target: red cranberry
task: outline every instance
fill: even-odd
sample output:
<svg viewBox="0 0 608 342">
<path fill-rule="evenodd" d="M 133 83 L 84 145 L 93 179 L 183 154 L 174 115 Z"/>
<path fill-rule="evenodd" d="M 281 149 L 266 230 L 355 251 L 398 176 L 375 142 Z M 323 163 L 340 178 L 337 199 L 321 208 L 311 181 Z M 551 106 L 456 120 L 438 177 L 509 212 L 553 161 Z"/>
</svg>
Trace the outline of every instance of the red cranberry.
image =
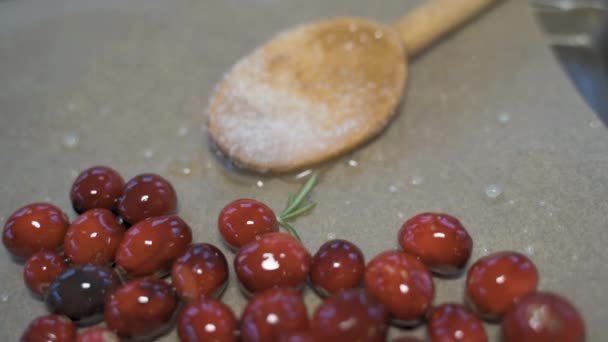
<svg viewBox="0 0 608 342">
<path fill-rule="evenodd" d="M 258 201 L 251 199 L 239 199 L 230 203 L 223 208 L 218 218 L 218 226 L 220 233 L 227 245 L 234 249 L 237 249 L 254 240 L 256 236 L 270 232 L 277 232 L 279 227 L 276 218 L 275 213 L 266 205 Z"/>
<path fill-rule="evenodd" d="M 384 306 L 368 295 L 364 289 L 347 289 L 338 292 L 329 297 L 316 309 L 311 323 L 313 333 L 318 341 L 332 341 L 339 342 L 356 341 L 377 342 L 385 341 L 388 327 L 388 314 Z"/>
<path fill-rule="evenodd" d="M 75 340 L 77 332 L 77 329 L 74 323 L 66 317 L 59 315 L 46 315 L 37 318 L 30 323 L 19 341 L 24 342 L 71 342 Z"/>
<path fill-rule="evenodd" d="M 130 228 L 125 234 L 118 248 L 115 259 L 117 265 L 126 272 L 129 277 L 138 277 L 152 275 L 164 276 L 168 273 L 174 260 L 185 252 L 192 240 L 191 228 L 177 215 L 149 218 L 139 222 Z"/>
<path fill-rule="evenodd" d="M 567 342 L 581 342 L 585 341 L 585 325 L 581 316 L 575 307 L 565 299 L 555 294 L 546 292 L 535 292 L 527 295 L 523 297 L 507 311 L 502 320 L 502 334 L 504 342 L 550 342 L 554 341 Z"/>
<path fill-rule="evenodd" d="M 227 261 L 223 253 L 216 247 L 210 244 L 203 243 L 191 245 L 173 264 L 171 273 L 172 283 L 180 297 L 186 300 L 192 300 L 202 296 L 219 296 L 224 289 L 228 279 L 228 266 Z"/>
<path fill-rule="evenodd" d="M 119 287 L 121 283 L 120 279 L 113 269 L 106 266 L 84 265 L 70 268 L 58 276 L 50 285 L 46 296 L 45 301 L 50 312 L 67 316 L 78 324 L 83 325 L 93 324 L 101 321 L 106 297 L 112 292 Z"/>
<path fill-rule="evenodd" d="M 115 209 L 124 187 L 124 181 L 121 175 L 113 169 L 105 166 L 94 166 L 80 173 L 72 186 L 70 193 L 71 202 L 76 212 L 81 213 L 96 208 L 101 208 L 111 210 Z"/>
<path fill-rule="evenodd" d="M 232 310 L 225 304 L 215 299 L 206 297 L 201 297 L 190 302 L 181 310 L 177 323 L 177 330 L 180 341 L 185 342 L 211 341 L 220 342 L 233 342 L 237 341 L 238 320 Z"/>
<path fill-rule="evenodd" d="M 365 268 L 364 256 L 359 248 L 350 242 L 343 240 L 331 240 L 322 245 L 318 251 L 314 256 L 311 264 L 310 279 L 316 290 L 323 296 L 327 296 L 340 290 L 344 289 L 357 287 L 361 282 Z"/>
<path fill-rule="evenodd" d="M 245 291 L 252 293 L 259 292 L 274 287 L 290 287 L 299 288 L 303 286 L 306 281 L 310 267 L 311 256 L 304 246 L 296 239 L 285 233 L 276 232 L 261 235 L 255 240 L 244 246 L 239 250 L 234 260 L 234 267 L 237 275 Z"/>
<path fill-rule="evenodd" d="M 44 296 L 50 284 L 62 273 L 66 270 L 68 266 L 63 256 L 51 251 L 40 251 L 30 257 L 25 264 L 23 275 L 26 286 L 36 295 L 40 297 Z"/>
<path fill-rule="evenodd" d="M 118 210 L 121 217 L 130 224 L 134 224 L 146 218 L 172 214 L 176 213 L 177 205 L 177 200 L 176 193 L 172 185 L 167 180 L 156 174 L 141 174 L 128 181 L 124 187 L 123 194 L 119 201 Z"/>
<path fill-rule="evenodd" d="M 152 338 L 166 332 L 174 312 L 178 304 L 178 300 L 175 292 L 170 285 L 161 279 L 149 277 L 132 280 L 125 284 L 108 297 L 105 307 L 104 318 L 108 328 L 116 332 L 121 338 Z"/>
<path fill-rule="evenodd" d="M 487 319 L 493 320 L 498 319 L 507 311 L 509 307 L 521 297 L 536 290 L 539 278 L 537 269 L 531 260 L 519 253 L 513 252 L 499 252 L 481 258 L 472 265 L 467 274 L 466 285 L 466 293 L 468 301 L 478 313 Z"/>
<path fill-rule="evenodd" d="M 483 324 L 471 311 L 464 306 L 459 304 L 455 304 L 447 303 L 433 309 L 428 317 L 427 328 L 428 335 L 431 342 L 457 342 L 461 341 L 476 342 L 487 342 L 488 340 Z"/>
<path fill-rule="evenodd" d="M 411 325 L 418 323 L 422 319 L 429 308 L 434 296 L 434 283 L 430 273 L 422 262 L 412 255 L 399 251 L 387 251 L 378 255 L 368 263 L 364 276 L 364 284 L 369 293 L 387 307 L 396 324 Z"/>
<path fill-rule="evenodd" d="M 288 332 L 280 334 L 279 338 L 278 338 L 277 342 L 318 342 L 315 338 L 313 333 L 310 331 L 298 331 L 294 332 Z"/>
<path fill-rule="evenodd" d="M 74 220 L 67 231 L 64 241 L 64 251 L 69 258 L 71 263 L 76 264 L 86 264 L 107 265 L 113 263 L 116 252 L 125 230 L 119 222 L 118 218 L 110 211 L 106 209 L 93 209 L 84 213 Z"/>
<path fill-rule="evenodd" d="M 404 251 L 418 257 L 430 270 L 438 274 L 451 276 L 457 274 L 463 269 L 471 255 L 473 246 L 473 242 L 468 233 L 459 220 L 452 216 L 446 214 L 432 213 L 422 213 L 406 221 L 400 229 L 398 239 L 400 244 Z"/>
<path fill-rule="evenodd" d="M 309 321 L 306 306 L 299 292 L 292 288 L 273 288 L 257 294 L 249 301 L 243 312 L 241 319 L 241 337 L 243 342 L 276 341 L 282 333 L 309 329 Z"/>
<path fill-rule="evenodd" d="M 28 258 L 35 253 L 41 250 L 55 250 L 60 247 L 63 242 L 64 237 L 69 225 L 67 216 L 58 208 L 51 204 L 45 203 L 33 203 L 19 209 L 8 218 L 3 230 L 3 242 L 8 251 L 16 257 L 21 258 Z"/>
<path fill-rule="evenodd" d="M 102 327 L 96 327 L 87 330 L 79 334 L 76 339 L 76 342 L 120 342 L 120 338 L 113 332 L 106 328 Z"/>
</svg>

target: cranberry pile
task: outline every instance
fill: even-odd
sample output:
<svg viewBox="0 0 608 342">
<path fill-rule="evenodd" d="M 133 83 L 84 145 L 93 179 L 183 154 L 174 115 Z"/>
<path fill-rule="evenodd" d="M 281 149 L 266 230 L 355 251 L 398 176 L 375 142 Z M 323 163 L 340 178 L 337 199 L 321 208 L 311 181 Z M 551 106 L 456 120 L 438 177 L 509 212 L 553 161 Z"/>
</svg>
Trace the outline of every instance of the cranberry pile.
<svg viewBox="0 0 608 342">
<path fill-rule="evenodd" d="M 151 340 L 167 333 L 175 324 L 181 341 L 236 341 L 319 342 L 386 341 L 389 324 L 407 328 L 425 323 L 429 341 L 488 341 L 482 320 L 501 323 L 502 341 L 585 341 L 585 327 L 580 314 L 567 300 L 553 293 L 537 291 L 539 276 L 535 263 L 522 254 L 506 251 L 488 255 L 474 262 L 467 271 L 465 285 L 466 303 L 433 303 L 435 293 L 434 276 L 455 278 L 463 274 L 473 249 L 473 240 L 457 218 L 442 213 L 423 213 L 406 220 L 396 236 L 402 250 L 388 250 L 377 255 L 366 264 L 361 250 L 351 242 L 339 239 L 328 241 L 312 256 L 288 221 L 314 208 L 306 199 L 317 178 L 313 175 L 297 195 L 290 197 L 286 209 L 278 215 L 263 203 L 250 199 L 238 199 L 226 205 L 218 216 L 218 230 L 225 244 L 235 253 L 233 267 L 244 295 L 250 299 L 239 318 L 220 298 L 230 276 L 227 258 L 218 247 L 208 243 L 193 243 L 190 226 L 177 215 L 177 197 L 173 185 L 157 174 L 141 174 L 125 183 L 119 173 L 108 167 L 96 166 L 82 172 L 75 181 L 70 192 L 73 209 L 80 214 L 72 223 L 60 209 L 48 203 L 35 203 L 20 208 L 8 218 L 3 233 L 3 243 L 15 259 L 26 260 L 23 275 L 25 284 L 33 294 L 44 301 L 50 313 L 33 320 L 22 335 L 22 342 Z M 308 282 L 324 300 L 309 317 L 301 292 Z M 392 341 L 419 341 L 414 337 L 401 336 Z M 78 330 L 104 321 L 105 325 Z M 289 233 L 278 231 L 282 225 Z"/>
</svg>

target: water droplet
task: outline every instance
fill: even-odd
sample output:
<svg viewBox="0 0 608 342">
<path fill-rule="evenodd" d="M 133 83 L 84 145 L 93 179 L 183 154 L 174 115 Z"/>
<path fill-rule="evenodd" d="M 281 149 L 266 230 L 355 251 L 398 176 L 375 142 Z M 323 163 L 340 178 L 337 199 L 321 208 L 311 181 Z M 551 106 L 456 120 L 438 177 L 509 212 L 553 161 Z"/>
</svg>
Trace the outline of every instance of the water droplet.
<svg viewBox="0 0 608 342">
<path fill-rule="evenodd" d="M 404 214 L 402 212 L 398 212 L 397 214 L 398 218 L 403 219 L 404 218 Z"/>
<path fill-rule="evenodd" d="M 530 256 L 534 255 L 535 254 L 535 250 L 534 246 L 530 245 L 524 248 L 524 253 Z"/>
<path fill-rule="evenodd" d="M 326 237 L 328 241 L 329 240 L 332 240 L 336 238 L 336 233 L 332 232 L 331 232 L 329 233 L 328 233 Z"/>
<path fill-rule="evenodd" d="M 359 164 L 356 160 L 352 159 L 348 161 L 348 165 L 352 167 L 357 167 Z"/>
<path fill-rule="evenodd" d="M 188 127 L 184 126 L 180 126 L 177 132 L 178 136 L 183 137 L 187 135 L 189 131 Z"/>
<path fill-rule="evenodd" d="M 258 188 L 262 188 L 264 186 L 264 182 L 262 180 L 258 180 L 256 183 L 256 185 Z"/>
<path fill-rule="evenodd" d="M 1 295 L 0 293 L 0 300 L 2 303 L 6 303 L 8 301 L 9 297 L 10 296 L 6 293 L 2 293 Z"/>
<path fill-rule="evenodd" d="M 592 128 L 597 128 L 601 127 L 602 124 L 601 123 L 599 120 L 594 120 L 590 122 L 589 123 L 589 127 Z"/>
<path fill-rule="evenodd" d="M 182 173 L 185 175 L 190 175 L 192 171 L 191 168 L 187 167 L 183 167 L 185 168 L 182 168 Z"/>
<path fill-rule="evenodd" d="M 308 169 L 308 170 L 303 171 L 299 173 L 294 177 L 296 180 L 300 180 L 307 177 L 312 173 L 312 169 Z"/>
<path fill-rule="evenodd" d="M 500 124 L 507 124 L 510 120 L 511 118 L 509 113 L 503 112 L 498 115 L 498 120 Z"/>
<path fill-rule="evenodd" d="M 503 190 L 501 186 L 496 184 L 491 184 L 486 187 L 485 192 L 486 196 L 492 199 L 496 199 L 497 198 L 502 194 Z"/>
<path fill-rule="evenodd" d="M 390 185 L 389 188 L 389 192 L 394 193 L 398 191 L 398 190 L 397 186 L 393 185 Z"/>
<path fill-rule="evenodd" d="M 481 251 L 481 255 L 484 256 L 490 254 L 490 251 L 488 247 L 483 247 L 479 250 Z"/>
<path fill-rule="evenodd" d="M 154 155 L 154 150 L 153 150 L 149 148 L 145 150 L 144 150 L 143 154 L 146 159 L 149 159 L 153 157 Z"/>
<path fill-rule="evenodd" d="M 65 148 L 72 149 L 76 148 L 78 146 L 80 138 L 77 132 L 67 132 L 63 137 L 62 143 Z"/>
<path fill-rule="evenodd" d="M 420 185 L 424 182 L 423 177 L 419 176 L 413 176 L 411 179 L 411 184 L 414 185 Z"/>
</svg>

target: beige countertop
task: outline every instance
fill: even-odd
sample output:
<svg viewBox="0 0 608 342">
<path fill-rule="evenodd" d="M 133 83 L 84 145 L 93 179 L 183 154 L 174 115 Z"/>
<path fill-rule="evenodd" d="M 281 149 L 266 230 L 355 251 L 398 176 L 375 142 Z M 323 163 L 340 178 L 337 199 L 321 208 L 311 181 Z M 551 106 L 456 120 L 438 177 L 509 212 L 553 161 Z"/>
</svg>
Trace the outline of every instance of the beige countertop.
<svg viewBox="0 0 608 342">
<path fill-rule="evenodd" d="M 572 300 L 587 318 L 589 341 L 601 341 L 608 312 L 605 290 L 608 235 L 608 133 L 578 95 L 548 49 L 525 0 L 509 0 L 469 27 L 450 37 L 412 63 L 405 100 L 394 122 L 380 137 L 352 154 L 323 167 L 321 182 L 312 195 L 318 206 L 312 214 L 295 222 L 304 241 L 313 253 L 329 236 L 346 237 L 360 246 L 368 259 L 383 250 L 396 247 L 396 232 L 405 219 L 422 211 L 444 211 L 459 217 L 472 234 L 475 243 L 474 258 L 498 250 L 515 250 L 529 253 L 541 272 L 541 288 L 561 293 Z M 34 201 L 50 200 L 74 217 L 67 194 L 76 172 L 95 164 L 106 164 L 120 171 L 127 179 L 141 172 L 158 172 L 172 181 L 178 192 L 181 216 L 193 227 L 195 240 L 221 245 L 215 224 L 219 210 L 232 199 L 251 196 L 266 202 L 278 211 L 298 185 L 293 176 L 265 177 L 228 172 L 207 148 L 204 112 L 213 86 L 234 62 L 277 32 L 303 22 L 336 15 L 358 15 L 389 22 L 422 1 L 385 0 L 378 2 L 359 0 L 271 0 L 177 1 L 0 0 L 0 129 L 0 215 L 3 221 L 18 207 Z M 30 320 L 45 312 L 44 306 L 30 296 L 22 282 L 22 266 L 13 262 L 0 247 L 0 341 L 16 341 Z M 461 300 L 464 278 L 437 281 L 436 302 Z M 233 277 L 223 298 L 239 314 L 245 302 Z M 486 186 L 498 184 L 504 192 L 494 201 L 485 195 Z M 319 301 L 311 290 L 304 291 L 311 311 Z M 496 337 L 496 326 L 487 325 L 489 333 Z M 392 328 L 391 337 L 404 333 Z M 412 332 L 423 337 L 423 328 Z M 231 262 L 233 255 L 224 249 Z"/>
</svg>

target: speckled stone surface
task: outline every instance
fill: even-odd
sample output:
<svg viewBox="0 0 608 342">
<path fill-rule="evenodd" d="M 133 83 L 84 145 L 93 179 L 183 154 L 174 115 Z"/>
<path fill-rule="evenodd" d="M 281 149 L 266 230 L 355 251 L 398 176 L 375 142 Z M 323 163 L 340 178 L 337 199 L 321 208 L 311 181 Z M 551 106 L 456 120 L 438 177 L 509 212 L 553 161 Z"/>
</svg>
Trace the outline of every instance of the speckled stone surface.
<svg viewBox="0 0 608 342">
<path fill-rule="evenodd" d="M 564 294 L 580 308 L 587 320 L 589 341 L 603 340 L 608 308 L 605 292 L 608 233 L 608 132 L 578 96 L 543 41 L 526 1 L 510 0 L 412 62 L 405 101 L 392 125 L 378 138 L 351 155 L 328 164 L 312 197 L 319 204 L 312 214 L 295 222 L 307 246 L 314 252 L 329 236 L 346 237 L 360 246 L 368 260 L 380 251 L 397 246 L 396 235 L 403 220 L 422 211 L 444 211 L 459 217 L 475 239 L 474 258 L 489 252 L 509 249 L 529 253 L 541 272 L 541 288 Z M 51 201 L 75 217 L 69 203 L 68 190 L 77 172 L 94 164 L 106 164 L 120 171 L 126 179 L 143 172 L 158 172 L 173 182 L 178 193 L 180 215 L 193 227 L 195 240 L 213 243 L 222 247 L 231 263 L 233 256 L 220 242 L 215 223 L 218 213 L 227 202 L 238 197 L 255 197 L 279 211 L 299 183 L 292 176 L 265 177 L 228 172 L 207 148 L 204 112 L 214 85 L 234 62 L 277 32 L 303 22 L 336 15 L 358 15 L 389 22 L 422 1 L 310 0 L 233 0 L 215 1 L 105 0 L 1 0 L 0 7 L 0 215 L 3 221 L 19 206 L 36 201 Z M 30 320 L 46 311 L 43 304 L 29 295 L 22 281 L 22 266 L 11 260 L 4 249 L 0 247 L 0 341 L 16 341 Z M 461 300 L 464 278 L 437 281 L 436 303 Z M 245 303 L 233 275 L 223 299 L 239 314 Z M 486 187 L 496 183 L 503 192 L 494 200 L 486 196 Z M 319 301 L 310 289 L 304 292 L 311 312 Z M 497 337 L 497 326 L 487 325 L 490 334 Z M 391 329 L 391 337 L 407 333 Z M 424 337 L 423 328 L 410 333 Z M 163 339 L 176 340 L 174 332 Z"/>
</svg>

